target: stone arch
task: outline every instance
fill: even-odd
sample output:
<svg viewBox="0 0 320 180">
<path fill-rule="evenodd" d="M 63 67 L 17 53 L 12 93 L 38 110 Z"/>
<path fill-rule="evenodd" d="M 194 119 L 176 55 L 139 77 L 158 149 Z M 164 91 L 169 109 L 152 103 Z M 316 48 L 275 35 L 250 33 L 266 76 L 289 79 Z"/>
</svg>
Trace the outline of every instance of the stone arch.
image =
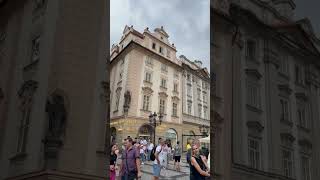
<svg viewBox="0 0 320 180">
<path fill-rule="evenodd" d="M 147 138 L 151 139 L 153 138 L 154 130 L 152 129 L 154 129 L 150 124 L 144 123 L 146 124 L 142 124 L 139 128 L 138 131 L 138 137 L 142 137 L 141 136 L 146 138 L 149 139 Z"/>
<path fill-rule="evenodd" d="M 175 145 L 177 143 L 178 139 L 178 135 L 177 131 L 173 128 L 169 128 L 165 133 L 165 139 L 170 139 L 171 143 L 171 145 Z"/>
</svg>

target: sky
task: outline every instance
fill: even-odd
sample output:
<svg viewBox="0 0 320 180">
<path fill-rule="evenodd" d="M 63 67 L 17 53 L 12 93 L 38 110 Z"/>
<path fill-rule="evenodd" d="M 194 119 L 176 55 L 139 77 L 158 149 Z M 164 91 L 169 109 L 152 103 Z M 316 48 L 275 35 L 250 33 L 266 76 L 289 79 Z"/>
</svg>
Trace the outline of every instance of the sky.
<svg viewBox="0 0 320 180">
<path fill-rule="evenodd" d="M 316 37 L 320 37 L 320 21 L 319 16 L 320 18 L 320 11 L 319 13 L 320 7 L 320 0 L 295 0 L 296 7 L 295 11 L 296 15 L 295 19 L 300 19 L 306 17 L 308 17 L 310 20 L 312 24 L 314 31 L 314 33 L 318 36 Z"/>
<path fill-rule="evenodd" d="M 110 46 L 119 42 L 125 25 L 131 26 L 141 33 L 147 26 L 151 32 L 156 28 L 163 26 L 165 30 L 169 35 L 169 40 L 171 44 L 174 43 L 177 50 L 177 57 L 183 54 L 190 60 L 201 60 L 203 64 L 203 67 L 207 67 L 210 72 L 210 0 L 110 0 Z"/>
</svg>

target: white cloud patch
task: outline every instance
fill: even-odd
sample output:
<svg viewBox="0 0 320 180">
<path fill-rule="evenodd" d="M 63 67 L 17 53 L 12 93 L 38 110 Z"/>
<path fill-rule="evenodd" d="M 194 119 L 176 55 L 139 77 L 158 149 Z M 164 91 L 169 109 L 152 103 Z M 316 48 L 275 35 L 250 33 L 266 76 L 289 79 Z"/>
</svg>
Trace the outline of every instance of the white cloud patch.
<svg viewBox="0 0 320 180">
<path fill-rule="evenodd" d="M 142 32 L 146 26 L 151 30 L 157 27 L 163 26 L 170 36 L 168 40 L 176 45 L 178 51 L 177 56 L 182 54 L 192 60 L 198 59 L 202 61 L 204 66 L 210 70 L 210 1 L 208 0 L 139 0 L 111 0 L 110 39 L 110 45 L 119 42 L 125 25 L 129 26 L 133 25 L 135 29 Z"/>
</svg>

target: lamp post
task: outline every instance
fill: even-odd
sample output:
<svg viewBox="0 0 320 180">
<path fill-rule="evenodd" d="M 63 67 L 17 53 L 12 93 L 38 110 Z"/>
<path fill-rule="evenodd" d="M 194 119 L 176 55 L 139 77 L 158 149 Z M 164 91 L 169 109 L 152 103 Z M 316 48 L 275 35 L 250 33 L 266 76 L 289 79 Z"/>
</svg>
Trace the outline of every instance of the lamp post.
<svg viewBox="0 0 320 180">
<path fill-rule="evenodd" d="M 200 133 L 204 134 L 203 135 L 203 136 L 207 136 L 208 130 L 209 132 L 209 127 L 204 125 L 200 125 L 199 128 Z"/>
<path fill-rule="evenodd" d="M 158 119 L 159 122 L 157 122 L 157 116 L 156 112 L 152 113 L 154 114 L 150 113 L 149 118 L 149 122 L 152 127 L 153 127 L 154 131 L 153 134 L 154 132 L 153 140 L 154 138 L 154 144 L 155 142 L 156 127 L 159 125 L 161 125 L 163 116 L 162 115 L 160 112 Z"/>
</svg>

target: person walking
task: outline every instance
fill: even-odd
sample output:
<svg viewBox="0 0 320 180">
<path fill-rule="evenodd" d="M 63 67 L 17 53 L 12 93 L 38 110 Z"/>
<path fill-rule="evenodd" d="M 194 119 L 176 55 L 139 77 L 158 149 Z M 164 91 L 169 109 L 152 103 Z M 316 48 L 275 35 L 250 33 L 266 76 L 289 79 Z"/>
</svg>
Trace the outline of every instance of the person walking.
<svg viewBox="0 0 320 180">
<path fill-rule="evenodd" d="M 120 171 L 121 176 L 121 180 L 132 180 L 137 179 L 141 177 L 141 173 L 139 155 L 139 151 L 133 146 L 133 142 L 132 138 L 127 138 L 126 141 L 125 146 L 126 144 L 126 148 L 122 154 L 122 158 L 121 156 L 122 161 L 120 165 L 121 173 Z"/>
<path fill-rule="evenodd" d="M 177 171 L 180 171 L 180 163 L 182 151 L 182 149 L 180 145 L 180 143 L 178 140 L 177 143 L 174 148 L 173 153 L 174 151 L 174 166 Z"/>
<path fill-rule="evenodd" d="M 110 156 L 110 180 L 115 180 L 116 178 L 116 172 L 117 168 L 116 163 L 118 155 L 119 150 L 118 149 L 117 145 L 115 144 L 113 145 L 111 145 L 110 151 L 111 149 Z"/>
<path fill-rule="evenodd" d="M 147 147 L 148 153 L 147 160 L 150 161 L 150 157 L 153 147 L 154 149 L 154 145 L 151 140 L 148 145 L 148 149 Z"/>
<path fill-rule="evenodd" d="M 205 160 L 201 158 L 199 153 L 199 149 L 197 145 L 193 145 L 192 148 L 192 155 L 190 165 L 190 180 L 204 180 L 208 177 L 210 177 L 209 170 L 206 166 L 204 161 Z"/>
<path fill-rule="evenodd" d="M 158 180 L 160 176 L 161 168 L 164 157 L 163 149 L 164 145 L 164 142 L 162 138 L 159 138 L 159 145 L 156 147 L 154 155 L 155 155 L 155 159 L 153 165 L 153 180 Z"/>
<path fill-rule="evenodd" d="M 145 159 L 145 148 L 143 144 L 140 144 L 140 149 L 139 147 L 140 151 L 139 149 L 140 153 L 141 164 L 144 165 Z"/>
<path fill-rule="evenodd" d="M 186 149 L 187 149 L 186 158 L 188 164 L 190 165 L 192 152 L 191 146 L 189 142 L 187 142 Z"/>
</svg>

